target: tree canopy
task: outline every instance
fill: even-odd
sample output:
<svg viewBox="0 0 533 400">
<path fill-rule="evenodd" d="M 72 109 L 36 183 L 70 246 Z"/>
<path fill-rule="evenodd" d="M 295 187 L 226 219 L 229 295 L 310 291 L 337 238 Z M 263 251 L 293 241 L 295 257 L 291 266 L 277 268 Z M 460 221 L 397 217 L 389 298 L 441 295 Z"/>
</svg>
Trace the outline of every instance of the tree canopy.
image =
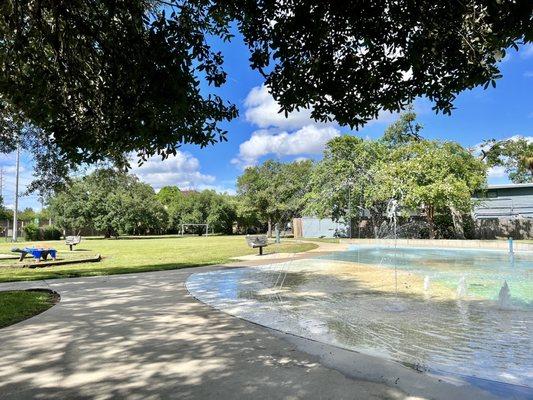
<svg viewBox="0 0 533 400">
<path fill-rule="evenodd" d="M 346 221 L 361 215 L 361 208 L 367 207 L 373 211 L 377 204 L 367 204 L 367 193 L 374 180 L 371 172 L 376 164 L 380 163 L 386 156 L 387 146 L 381 141 L 366 140 L 353 136 L 344 136 L 333 139 L 327 143 L 323 159 L 318 163 L 311 176 L 310 183 L 310 190 L 306 197 L 306 212 L 321 217 L 329 216 L 337 220 L 342 219 Z M 378 217 L 381 211 L 376 208 L 374 215 Z"/>
<path fill-rule="evenodd" d="M 311 175 L 309 190 L 306 196 L 306 214 L 321 217 L 328 217 L 350 223 L 368 218 L 370 224 L 364 224 L 365 234 L 377 235 L 387 216 L 386 210 L 390 200 L 395 199 L 407 215 L 417 215 L 421 212 L 427 219 L 430 237 L 435 235 L 435 214 L 452 216 L 456 236 L 462 236 L 462 216 L 470 212 L 473 204 L 471 199 L 474 192 L 482 188 L 486 181 L 486 164 L 457 143 L 426 140 L 420 135 L 422 127 L 416 122 L 416 114 L 409 109 L 387 128 L 380 139 L 368 140 L 352 136 L 344 136 L 332 139 L 326 146 L 322 160 L 318 162 Z"/>
<path fill-rule="evenodd" d="M 110 169 L 98 170 L 87 176 L 73 180 L 66 188 L 50 199 L 50 207 L 56 223 L 61 228 L 75 232 L 85 228 L 91 228 L 104 233 L 106 237 L 122 234 L 141 234 L 162 232 L 166 227 L 167 214 L 162 205 L 157 201 L 155 193 L 152 187 L 138 181 L 136 177 Z"/>
<path fill-rule="evenodd" d="M 421 210 L 425 214 L 429 227 L 430 238 L 435 237 L 435 214 L 439 212 L 466 213 L 471 212 L 473 194 L 484 186 L 486 179 L 486 165 L 457 143 L 422 140 L 401 146 L 394 150 L 390 157 L 390 161 L 382 163 L 379 168 L 372 172 L 376 175 L 376 181 L 372 189 L 374 199 L 384 201 L 393 198 L 397 199 L 400 205 L 414 211 Z"/>
<path fill-rule="evenodd" d="M 422 126 L 416 122 L 416 114 L 414 111 L 412 106 L 409 106 L 407 111 L 401 114 L 398 119 L 387 127 L 381 139 L 380 140 L 392 148 L 415 141 L 421 140 L 422 138 L 419 132 L 422 130 Z"/>
<path fill-rule="evenodd" d="M 283 163 L 272 160 L 267 160 L 261 165 L 247 168 L 237 181 L 237 189 L 241 202 L 240 213 L 250 216 L 256 215 L 260 221 L 268 225 L 268 233 L 271 235 L 273 224 L 282 224 L 288 222 L 294 217 L 299 215 L 303 209 L 305 196 L 309 189 L 309 178 L 314 164 L 310 160 L 296 161 L 289 163 Z"/>
<path fill-rule="evenodd" d="M 504 167 L 506 172 L 513 183 L 533 183 L 533 142 L 522 137 L 518 137 L 509 139 L 497 141 L 493 140 L 486 141 L 482 150 L 482 157 L 491 167 L 498 166 Z"/>
<path fill-rule="evenodd" d="M 181 192 L 176 186 L 166 186 L 161 189 L 157 195 L 158 200 L 164 205 L 169 215 L 169 219 L 167 229 L 172 232 L 180 232 L 180 224 L 209 224 L 209 229 L 217 233 L 222 233 L 231 234 L 233 230 L 233 224 L 236 220 L 236 215 L 235 204 L 231 201 L 231 197 L 227 195 L 218 193 L 212 190 Z M 192 229 L 199 234 L 206 232 L 204 226 Z"/>
<path fill-rule="evenodd" d="M 0 149 L 9 150 L 20 137 L 21 131 L 32 132 L 41 147 L 62 161 L 49 168 L 56 174 L 66 174 L 61 167 L 68 161 L 76 163 L 109 159 L 125 164 L 125 153 L 136 152 L 142 159 L 155 154 L 172 155 L 181 144 L 192 143 L 205 146 L 227 138 L 219 123 L 236 117 L 237 109 L 216 94 L 216 88 L 226 82 L 222 55 L 213 45 L 217 39 L 231 40 L 233 25 L 241 33 L 250 50 L 250 65 L 264 76 L 267 85 L 284 113 L 301 108 L 312 108 L 312 116 L 318 120 L 335 120 L 342 125 L 359 127 L 385 110 L 396 111 L 403 109 L 417 97 L 426 97 L 433 101 L 435 110 L 450 113 L 457 92 L 480 85 L 493 85 L 501 75 L 497 64 L 507 49 L 533 40 L 531 21 L 533 2 L 526 0 L 409 1 L 403 0 L 373 2 L 305 0 L 230 0 L 222 2 L 211 0 L 115 0 L 81 1 L 9 0 L 0 4 Z M 49 167 L 50 157 L 44 157 L 42 167 Z"/>
<path fill-rule="evenodd" d="M 207 34 L 229 39 L 227 18 L 215 11 L 208 13 L 199 2 L 173 1 L 169 11 L 160 7 L 167 2 L 138 0 L 118 1 L 102 0 L 91 2 L 76 0 L 60 1 L 14 0 L 2 2 L 0 9 L 0 112 L 11 129 L 1 132 L 4 143 L 11 143 L 23 124 L 31 124 L 43 143 L 57 146 L 69 161 L 92 162 L 104 159 L 124 162 L 124 153 L 135 151 L 144 157 L 154 154 L 172 154 L 180 144 L 191 143 L 206 146 L 224 138 L 225 132 L 218 126 L 218 122 L 236 117 L 236 108 L 215 94 L 200 90 L 202 79 L 216 87 L 224 83 L 226 75 L 221 68 L 222 56 L 207 44 Z"/>
<path fill-rule="evenodd" d="M 480 85 L 494 85 L 501 76 L 497 63 L 504 57 L 507 48 L 514 47 L 521 41 L 533 41 L 532 18 L 533 3 L 527 0 L 495 0 L 439 1 L 405 0 L 362 2 L 354 1 L 291 0 L 269 0 L 265 1 L 230 1 L 239 24 L 239 28 L 252 52 L 251 65 L 262 72 L 273 95 L 279 102 L 284 112 L 304 107 L 313 107 L 312 116 L 320 120 L 334 119 L 342 125 L 359 126 L 376 117 L 381 110 L 399 111 L 421 95 L 433 101 L 435 110 L 450 114 L 457 92 Z"/>
</svg>

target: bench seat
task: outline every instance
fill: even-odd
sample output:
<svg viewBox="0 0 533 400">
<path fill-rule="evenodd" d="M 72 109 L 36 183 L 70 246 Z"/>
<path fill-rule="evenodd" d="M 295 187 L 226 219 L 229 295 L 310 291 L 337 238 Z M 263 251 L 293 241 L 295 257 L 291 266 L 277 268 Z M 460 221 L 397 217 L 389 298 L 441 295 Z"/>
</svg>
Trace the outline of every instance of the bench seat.
<svg viewBox="0 0 533 400">
<path fill-rule="evenodd" d="M 267 235 L 247 235 L 246 238 L 247 243 L 249 247 L 254 248 L 259 248 L 259 255 L 263 255 L 263 247 L 269 246 L 268 245 L 268 240 L 266 236 Z"/>
</svg>

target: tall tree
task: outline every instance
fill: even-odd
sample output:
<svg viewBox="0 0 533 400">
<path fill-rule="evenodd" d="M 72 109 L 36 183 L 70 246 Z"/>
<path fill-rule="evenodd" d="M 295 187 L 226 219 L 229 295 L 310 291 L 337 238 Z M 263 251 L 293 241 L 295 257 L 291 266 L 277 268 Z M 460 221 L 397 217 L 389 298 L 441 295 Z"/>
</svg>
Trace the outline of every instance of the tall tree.
<svg viewBox="0 0 533 400">
<path fill-rule="evenodd" d="M 327 143 L 323 158 L 317 165 L 311 176 L 311 189 L 306 198 L 307 202 L 306 213 L 323 217 L 331 217 L 336 220 L 343 220 L 347 222 L 360 217 L 364 207 L 370 212 L 373 228 L 379 226 L 383 212 L 383 205 L 378 202 L 370 202 L 367 193 L 374 183 L 374 177 L 371 172 L 374 166 L 384 159 L 387 153 L 387 147 L 384 142 L 367 140 L 352 136 L 344 136 L 333 139 Z"/>
<path fill-rule="evenodd" d="M 376 177 L 376 182 L 372 189 L 372 194 L 375 199 L 384 201 L 395 197 L 403 207 L 416 211 L 421 210 L 425 215 L 430 231 L 430 238 L 435 238 L 435 214 L 439 212 L 450 212 L 454 215 L 471 212 L 473 193 L 482 188 L 486 181 L 486 165 L 457 143 L 424 140 L 413 142 L 395 149 L 389 160 L 376 166 L 372 172 Z"/>
<path fill-rule="evenodd" d="M 167 216 L 165 209 L 157 199 L 154 191 L 149 185 L 139 182 L 135 176 L 110 169 L 98 170 L 87 176 L 73 180 L 66 188 L 50 199 L 50 207 L 56 223 L 64 229 L 78 231 L 85 228 L 92 228 L 104 233 L 105 237 L 115 236 L 121 233 L 126 234 L 134 234 L 157 233 L 166 228 Z"/>
<path fill-rule="evenodd" d="M 482 157 L 491 167 L 498 166 L 503 166 L 511 181 L 515 183 L 533 183 L 533 141 L 527 139 L 523 137 L 516 137 L 510 139 L 497 141 L 497 140 L 487 140 L 482 147 Z"/>
<path fill-rule="evenodd" d="M 381 139 L 385 143 L 390 147 L 394 148 L 404 144 L 407 144 L 413 141 L 420 141 L 422 138 L 419 132 L 422 130 L 422 126 L 416 122 L 416 114 L 414 111 L 412 106 L 410 106 L 407 111 L 401 114 L 397 120 L 387 127 Z"/>
<path fill-rule="evenodd" d="M 286 223 L 299 214 L 304 206 L 303 199 L 309 189 L 309 179 L 313 165 L 311 161 L 297 161 L 285 164 L 274 160 L 267 160 L 262 165 L 248 168 L 237 180 L 237 190 L 242 202 L 241 211 L 249 213 L 256 213 L 263 222 L 267 224 L 267 233 L 271 237 L 274 224 Z"/>
</svg>

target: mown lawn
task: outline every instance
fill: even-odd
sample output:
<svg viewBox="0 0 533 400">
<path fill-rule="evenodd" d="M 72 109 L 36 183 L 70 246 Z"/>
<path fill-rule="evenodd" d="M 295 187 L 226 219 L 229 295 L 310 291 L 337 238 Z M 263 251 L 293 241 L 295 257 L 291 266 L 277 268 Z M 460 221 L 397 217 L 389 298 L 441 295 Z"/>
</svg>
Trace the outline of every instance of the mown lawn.
<svg viewBox="0 0 533 400">
<path fill-rule="evenodd" d="M 257 249 L 248 248 L 244 236 L 173 237 L 145 237 L 121 239 L 96 239 L 84 240 L 78 245 L 73 253 L 69 253 L 64 241 L 54 241 L 26 243 L 16 243 L 17 248 L 29 245 L 54 248 L 58 250 L 58 258 L 79 257 L 90 257 L 100 253 L 103 258 L 101 262 L 34 268 L 0 267 L 0 282 L 102 275 L 118 274 L 183 268 L 217 264 L 229 262 L 231 257 L 257 253 Z M 277 245 L 270 245 L 264 249 L 265 253 L 282 252 L 300 252 L 310 250 L 318 246 L 314 244 L 287 241 Z M 0 243 L 0 253 L 9 254 L 11 249 L 15 245 L 8 243 Z M 10 260 L 0 260 L 0 264 L 9 265 L 16 265 L 18 261 Z"/>
<path fill-rule="evenodd" d="M 51 293 L 43 291 L 5 291 L 0 293 L 0 328 L 8 326 L 26 319 L 38 314 L 50 308 L 54 303 L 54 295 Z"/>
</svg>

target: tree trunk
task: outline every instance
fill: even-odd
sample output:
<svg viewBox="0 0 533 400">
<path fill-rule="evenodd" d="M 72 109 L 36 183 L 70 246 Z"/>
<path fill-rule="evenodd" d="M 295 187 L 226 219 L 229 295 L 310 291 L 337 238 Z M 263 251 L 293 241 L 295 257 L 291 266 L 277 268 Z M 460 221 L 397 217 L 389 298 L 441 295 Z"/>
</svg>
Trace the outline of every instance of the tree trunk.
<svg viewBox="0 0 533 400">
<path fill-rule="evenodd" d="M 379 232 L 382 221 L 382 218 L 379 217 L 383 215 L 383 211 L 378 208 L 369 208 L 370 220 L 370 222 L 372 226 L 373 237 L 376 239 L 380 238 L 379 237 Z"/>
<path fill-rule="evenodd" d="M 463 221 L 463 217 L 461 213 L 452 206 L 449 206 L 450 210 L 454 227 L 455 234 L 456 238 L 461 239 L 465 239 Z"/>
<path fill-rule="evenodd" d="M 435 237 L 434 215 L 434 207 L 429 205 L 426 209 L 426 216 L 429 227 L 429 239 L 434 239 Z"/>
<path fill-rule="evenodd" d="M 272 221 L 270 216 L 268 219 L 268 226 L 267 235 L 270 239 L 272 236 Z"/>
</svg>

